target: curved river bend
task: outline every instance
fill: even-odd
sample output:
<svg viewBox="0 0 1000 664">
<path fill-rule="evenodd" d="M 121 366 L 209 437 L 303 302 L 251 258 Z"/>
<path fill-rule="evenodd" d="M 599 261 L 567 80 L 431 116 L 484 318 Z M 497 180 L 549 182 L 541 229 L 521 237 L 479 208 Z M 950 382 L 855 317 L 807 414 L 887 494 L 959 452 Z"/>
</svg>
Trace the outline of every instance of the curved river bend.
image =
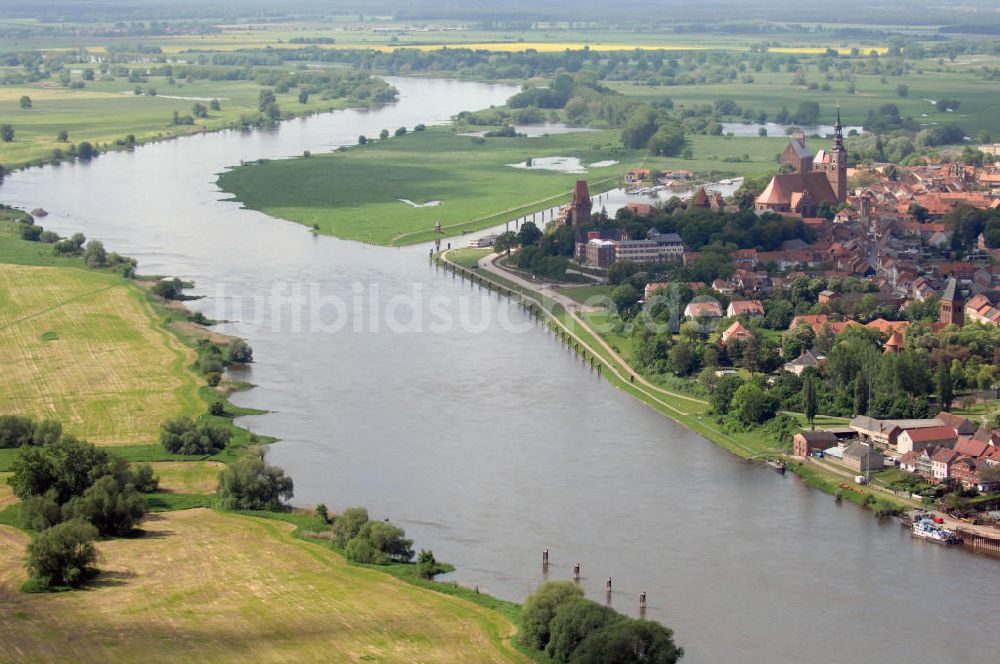
<svg viewBox="0 0 1000 664">
<path fill-rule="evenodd" d="M 329 150 L 386 128 L 444 121 L 458 111 L 502 103 L 516 88 L 476 83 L 399 79 L 400 103 L 375 111 L 345 111 L 288 122 L 271 131 L 203 135 L 103 156 L 93 162 L 15 172 L 0 186 L 0 201 L 25 208 L 44 207 L 52 213 L 43 223 L 64 234 L 80 231 L 140 260 L 142 271 L 192 278 L 207 298 L 196 305 L 209 316 L 239 321 L 222 330 L 248 337 L 258 359 L 246 378 L 260 386 L 235 398 L 241 404 L 274 411 L 242 422 L 255 431 L 281 437 L 268 456 L 295 477 L 297 504 L 361 505 L 404 526 L 416 542 L 459 567 L 453 578 L 504 598 L 520 601 L 542 578 L 539 552 L 551 549 L 550 579 L 570 578 L 572 563 L 581 562 L 587 594 L 602 601 L 604 578 L 614 576 L 613 606 L 634 615 L 640 589 L 649 592 L 648 616 L 673 626 L 690 662 L 866 662 L 995 661 L 1000 643 L 994 621 L 1000 566 L 993 560 L 913 541 L 894 521 L 882 521 L 789 478 L 746 464 L 607 385 L 514 307 L 428 265 L 426 245 L 395 250 L 311 236 L 304 228 L 226 203 L 214 184 L 218 172 L 241 161 Z"/>
</svg>

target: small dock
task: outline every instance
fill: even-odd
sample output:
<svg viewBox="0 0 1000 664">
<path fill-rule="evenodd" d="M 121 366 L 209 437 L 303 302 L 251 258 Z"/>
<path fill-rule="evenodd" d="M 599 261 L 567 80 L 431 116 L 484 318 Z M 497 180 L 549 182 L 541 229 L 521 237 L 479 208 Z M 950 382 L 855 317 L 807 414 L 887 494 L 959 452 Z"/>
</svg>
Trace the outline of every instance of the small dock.
<svg viewBox="0 0 1000 664">
<path fill-rule="evenodd" d="M 967 547 L 974 551 L 1000 556 L 1000 537 L 991 537 L 962 528 L 958 528 L 956 532 L 963 546 Z"/>
</svg>

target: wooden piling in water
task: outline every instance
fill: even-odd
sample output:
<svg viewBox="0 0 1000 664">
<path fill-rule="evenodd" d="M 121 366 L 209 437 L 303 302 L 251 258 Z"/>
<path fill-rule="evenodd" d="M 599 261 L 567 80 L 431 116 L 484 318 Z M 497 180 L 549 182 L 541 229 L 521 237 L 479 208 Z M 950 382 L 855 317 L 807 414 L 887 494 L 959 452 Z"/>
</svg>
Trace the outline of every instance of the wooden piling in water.
<svg viewBox="0 0 1000 664">
<path fill-rule="evenodd" d="M 966 530 L 958 529 L 957 533 L 963 544 L 973 550 L 988 553 L 994 555 L 1000 555 L 1000 540 L 977 534 Z"/>
</svg>

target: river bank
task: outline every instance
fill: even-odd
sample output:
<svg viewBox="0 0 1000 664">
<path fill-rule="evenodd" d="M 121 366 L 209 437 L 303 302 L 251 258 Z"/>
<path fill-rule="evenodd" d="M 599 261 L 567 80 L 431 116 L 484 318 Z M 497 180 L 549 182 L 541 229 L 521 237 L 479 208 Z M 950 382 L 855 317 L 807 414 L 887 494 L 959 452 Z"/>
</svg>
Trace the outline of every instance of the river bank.
<svg viewBox="0 0 1000 664">
<path fill-rule="evenodd" d="M 445 265 L 457 273 L 481 285 L 487 281 L 502 294 L 518 300 L 537 316 L 543 316 L 550 327 L 556 330 L 562 340 L 581 356 L 582 360 L 605 379 L 653 409 L 743 459 L 759 462 L 776 458 L 811 487 L 864 507 L 875 509 L 875 505 L 866 504 L 867 496 L 874 496 L 900 510 L 920 507 L 921 503 L 873 484 L 863 487 L 855 486 L 845 474 L 793 457 L 785 450 L 773 447 L 753 432 L 737 434 L 725 431 L 712 421 L 708 402 L 695 396 L 665 389 L 652 383 L 628 364 L 614 348 L 579 315 L 583 308 L 578 302 L 553 290 L 551 285 L 530 281 L 511 270 L 498 266 L 496 254 L 479 259 L 478 269 L 464 266 L 449 260 L 450 249 L 432 256 L 435 263 Z M 802 419 L 801 414 L 791 414 Z"/>
</svg>

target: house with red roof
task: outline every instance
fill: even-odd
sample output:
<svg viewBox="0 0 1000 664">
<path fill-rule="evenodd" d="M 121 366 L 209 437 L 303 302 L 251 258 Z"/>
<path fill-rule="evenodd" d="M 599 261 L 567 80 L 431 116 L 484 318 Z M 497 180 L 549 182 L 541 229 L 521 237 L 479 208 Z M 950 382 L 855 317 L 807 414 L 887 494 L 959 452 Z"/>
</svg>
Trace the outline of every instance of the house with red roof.
<svg viewBox="0 0 1000 664">
<path fill-rule="evenodd" d="M 935 417 L 946 425 L 952 427 L 958 436 L 963 437 L 970 437 L 977 431 L 976 427 L 968 418 L 950 413 L 946 411 L 942 411 Z M 968 452 L 961 452 L 964 454 L 968 454 Z M 988 444 L 988 440 L 983 442 Z"/>
<path fill-rule="evenodd" d="M 765 314 L 764 308 L 761 302 L 757 300 L 745 300 L 741 301 L 731 301 L 727 309 L 726 315 L 732 317 L 745 316 L 749 318 L 763 318 Z"/>
<path fill-rule="evenodd" d="M 722 318 L 722 311 L 720 303 L 713 299 L 702 301 L 692 301 L 685 307 L 684 314 L 685 318 L 690 319 L 701 319 Z"/>
<path fill-rule="evenodd" d="M 911 323 L 908 321 L 889 321 L 882 318 L 877 318 L 864 325 L 868 329 L 874 329 L 883 334 L 891 335 L 894 332 L 903 332 Z"/>
<path fill-rule="evenodd" d="M 748 341 L 753 338 L 753 334 L 737 321 L 735 322 L 724 331 L 721 336 L 720 341 L 723 346 L 727 345 L 731 340 Z"/>
<path fill-rule="evenodd" d="M 953 449 L 944 447 L 937 450 L 932 459 L 932 478 L 939 482 L 949 479 L 951 467 L 954 462 L 960 455 Z"/>
<path fill-rule="evenodd" d="M 905 429 L 895 437 L 896 451 L 903 454 L 910 451 L 933 446 L 951 449 L 957 444 L 958 436 L 952 427 L 944 425 L 937 426 Z"/>
</svg>

